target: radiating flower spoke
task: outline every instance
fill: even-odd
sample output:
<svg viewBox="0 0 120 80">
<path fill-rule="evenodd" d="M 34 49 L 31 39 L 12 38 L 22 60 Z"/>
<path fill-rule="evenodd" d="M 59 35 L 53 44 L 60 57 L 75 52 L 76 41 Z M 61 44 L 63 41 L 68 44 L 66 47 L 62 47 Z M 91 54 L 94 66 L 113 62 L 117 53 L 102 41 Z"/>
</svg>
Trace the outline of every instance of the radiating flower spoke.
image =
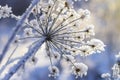
<svg viewBox="0 0 120 80">
<path fill-rule="evenodd" d="M 76 78 L 86 76 L 87 74 L 88 69 L 87 65 L 77 61 L 75 57 L 80 56 L 84 57 L 94 54 L 92 53 L 96 53 L 104 51 L 104 47 L 105 47 L 104 43 L 98 39 L 93 39 L 94 34 L 95 36 L 94 30 L 94 26 L 90 24 L 89 20 L 90 16 L 90 11 L 86 9 L 85 10 L 81 9 L 75 10 L 72 3 L 68 2 L 68 0 L 40 0 L 32 9 L 32 10 L 29 17 L 24 21 L 24 24 L 22 24 L 22 28 L 21 29 L 16 36 L 13 42 L 14 45 L 22 43 L 22 41 L 30 42 L 31 44 L 27 53 L 25 53 L 25 54 L 16 65 L 12 67 L 13 70 L 15 66 L 15 72 L 11 70 L 8 72 L 9 78 L 14 74 L 15 74 L 18 69 L 22 67 L 20 66 L 25 66 L 25 63 L 30 62 L 35 63 L 34 65 L 36 64 L 39 59 L 40 58 L 37 58 L 36 54 L 42 44 L 45 43 L 45 46 L 46 54 L 50 61 L 50 65 L 49 70 L 50 72 L 49 77 L 53 77 L 56 78 L 59 74 L 59 69 L 54 63 L 54 62 L 63 60 L 64 59 L 63 61 L 70 63 L 70 68 L 72 65 L 72 71 Z M 0 7 L 0 19 L 2 18 L 6 18 L 10 16 L 13 18 L 17 19 L 15 20 L 20 20 L 21 18 L 21 16 L 19 17 L 12 14 L 11 7 L 9 7 L 6 5 L 7 6 Z M 117 68 L 114 69 L 114 73 L 116 69 Z M 70 1 L 74 2 L 72 0 Z M 32 20 L 31 18 L 32 15 Z M 41 44 L 40 42 L 41 40 Z"/>
</svg>

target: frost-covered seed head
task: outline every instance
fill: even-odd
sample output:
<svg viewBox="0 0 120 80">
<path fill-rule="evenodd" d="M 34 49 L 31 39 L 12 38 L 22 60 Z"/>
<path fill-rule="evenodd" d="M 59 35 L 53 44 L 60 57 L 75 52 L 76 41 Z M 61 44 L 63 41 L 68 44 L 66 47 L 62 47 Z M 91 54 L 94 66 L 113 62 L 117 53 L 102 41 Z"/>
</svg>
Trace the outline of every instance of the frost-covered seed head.
<svg viewBox="0 0 120 80">
<path fill-rule="evenodd" d="M 64 60 L 69 63 L 72 63 L 70 62 L 74 63 L 75 62 L 75 58 L 71 55 L 63 55 Z"/>
<path fill-rule="evenodd" d="M 6 6 L 1 7 L 0 5 L 0 18 L 5 18 L 10 17 L 10 16 L 12 12 L 11 8 L 12 9 L 10 6 L 9 8 L 7 4 Z"/>
<path fill-rule="evenodd" d="M 50 66 L 49 69 L 50 72 L 49 77 L 54 77 L 55 79 L 58 75 L 59 77 L 59 69 L 55 66 Z"/>
<path fill-rule="evenodd" d="M 116 78 L 114 79 L 119 78 L 120 78 L 120 65 L 116 64 L 114 64 L 112 68 L 113 72 L 112 76 L 114 77 L 112 78 Z"/>
<path fill-rule="evenodd" d="M 110 73 L 104 73 L 100 76 L 103 78 L 107 79 L 111 77 Z"/>
<path fill-rule="evenodd" d="M 97 39 L 92 39 L 86 43 L 90 46 L 92 47 L 90 48 L 100 53 L 101 51 L 105 51 L 104 50 L 105 45 L 104 44 L 101 40 Z"/>
<path fill-rule="evenodd" d="M 25 36 L 29 36 L 33 34 L 32 29 L 33 28 L 25 28 L 24 30 L 24 34 Z"/>
<path fill-rule="evenodd" d="M 80 55 L 83 56 L 88 56 L 94 53 L 93 49 L 92 51 L 91 48 L 91 47 L 87 45 L 84 45 L 80 47 Z"/>
<path fill-rule="evenodd" d="M 74 67 L 73 65 L 72 70 L 73 73 L 76 77 L 77 79 L 79 76 L 82 77 L 87 75 L 88 68 L 87 65 L 86 65 L 82 63 L 74 63 Z"/>
<path fill-rule="evenodd" d="M 55 59 L 58 60 L 59 60 L 61 56 L 63 57 L 66 62 L 71 63 L 73 67 L 72 66 L 73 73 L 77 78 L 78 76 L 82 77 L 87 74 L 88 67 L 85 64 L 81 63 L 74 63 L 76 62 L 75 57 L 77 55 L 84 56 L 88 56 L 94 53 L 104 51 L 104 46 L 103 42 L 97 39 L 90 39 L 95 35 L 94 30 L 94 26 L 89 23 L 90 11 L 86 9 L 84 11 L 83 9 L 75 10 L 73 7 L 73 3 L 72 3 L 67 0 L 40 0 L 40 1 L 33 9 L 31 13 L 32 14 L 32 18 L 30 21 L 29 18 L 27 18 L 23 25 L 22 29 L 24 29 L 24 34 L 20 36 L 24 37 L 22 39 L 22 40 L 29 39 L 29 38 L 33 40 L 30 41 L 35 41 L 36 45 L 37 44 L 36 40 L 37 41 L 44 37 L 45 39 L 44 44 L 45 42 L 45 48 L 47 56 L 50 59 L 51 65 L 49 68 L 51 74 L 48 76 L 53 77 L 55 77 L 59 75 L 59 70 L 56 66 L 52 66 L 53 65 L 52 61 Z M 0 18 L 5 18 L 10 16 L 11 13 L 12 18 L 16 18 L 16 20 L 17 20 L 21 19 L 21 15 L 20 17 L 16 17 L 16 16 L 12 14 L 11 8 L 6 5 L 7 6 L 1 7 L 0 5 Z M 36 62 L 38 58 L 32 58 L 31 60 L 32 62 Z M 16 44 L 19 40 L 19 38 L 17 38 L 16 37 L 15 42 Z M 53 56 L 54 59 L 52 59 Z M 76 1 L 78 0 L 73 0 Z M 57 53 L 54 52 L 56 51 Z"/>
</svg>

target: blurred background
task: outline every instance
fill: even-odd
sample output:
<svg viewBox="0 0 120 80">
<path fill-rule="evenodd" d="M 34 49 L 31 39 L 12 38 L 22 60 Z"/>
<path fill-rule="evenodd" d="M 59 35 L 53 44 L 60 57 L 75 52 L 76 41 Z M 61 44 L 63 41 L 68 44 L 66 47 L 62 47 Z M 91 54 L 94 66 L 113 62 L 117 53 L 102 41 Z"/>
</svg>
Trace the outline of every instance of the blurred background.
<svg viewBox="0 0 120 80">
<path fill-rule="evenodd" d="M 105 43 L 106 47 L 106 51 L 101 54 L 96 54 L 92 56 L 91 56 L 85 61 L 84 62 L 89 66 L 89 70 L 88 75 L 82 80 L 105 80 L 101 78 L 101 74 L 104 73 L 108 72 L 111 73 L 111 68 L 115 62 L 115 58 L 114 55 L 119 53 L 120 47 L 120 0 L 92 0 L 84 1 L 86 0 L 82 0 L 79 2 L 75 2 L 74 6 L 76 9 L 81 8 L 90 10 L 92 15 L 92 21 L 95 26 L 95 30 L 96 34 L 95 38 L 97 38 L 101 40 Z M 6 42 L 10 36 L 16 24 L 16 22 L 14 19 L 10 19 L 6 18 L 8 19 L 0 19 L 0 54 L 3 48 L 6 43 Z M 32 0 L 0 0 L 0 5 L 5 5 L 7 4 L 12 7 L 13 13 L 17 15 L 22 15 L 22 14 L 26 9 L 31 1 Z M 50 80 L 47 75 L 48 75 L 48 71 L 47 66 L 48 68 L 48 64 L 43 67 L 37 67 L 31 70 L 31 73 L 26 77 L 31 77 L 29 76 L 33 77 L 29 79 L 28 78 L 18 79 L 18 78 L 13 80 Z M 61 74 L 59 78 L 56 80 L 75 80 L 74 76 L 71 75 L 64 72 L 61 72 Z M 79 78 L 78 80 L 80 80 Z"/>
</svg>

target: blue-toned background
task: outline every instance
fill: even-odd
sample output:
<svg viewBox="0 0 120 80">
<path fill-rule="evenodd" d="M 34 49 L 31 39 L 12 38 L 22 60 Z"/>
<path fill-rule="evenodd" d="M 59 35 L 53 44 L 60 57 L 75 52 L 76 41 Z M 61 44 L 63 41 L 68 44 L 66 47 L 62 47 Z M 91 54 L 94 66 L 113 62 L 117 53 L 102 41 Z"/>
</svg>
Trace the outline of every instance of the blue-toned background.
<svg viewBox="0 0 120 80">
<path fill-rule="evenodd" d="M 95 26 L 96 26 L 95 29 L 96 35 L 95 37 L 102 40 L 105 43 L 106 47 L 106 51 L 101 54 L 96 54 L 92 56 L 91 56 L 85 61 L 84 61 L 89 67 L 88 75 L 82 79 L 77 79 L 80 80 L 105 80 L 101 78 L 101 74 L 104 73 L 108 72 L 111 73 L 111 68 L 115 62 L 115 58 L 114 55 L 118 53 L 120 49 L 120 23 L 119 25 L 120 17 L 120 4 L 119 6 L 120 0 L 89 0 L 86 2 L 83 0 L 80 1 L 82 2 L 76 2 L 74 6 L 75 6 L 76 9 L 81 8 L 85 9 L 89 9 L 91 12 L 93 19 L 92 19 Z M 16 22 L 14 19 L 0 19 L 0 54 L 7 40 L 10 36 L 15 26 Z M 26 73 L 22 73 L 24 74 L 28 77 L 27 78 L 19 79 L 21 78 L 15 80 L 53 80 L 49 78 L 48 77 L 48 66 L 49 66 L 47 62 L 46 61 L 46 65 L 43 67 L 34 67 L 31 71 L 29 75 L 26 75 Z M 17 15 L 21 15 L 29 5 L 29 3 L 32 1 L 30 0 L 0 0 L 0 5 L 5 5 L 7 4 L 12 7 L 13 11 L 13 13 Z M 57 80 L 75 80 L 75 79 L 73 75 L 68 75 L 61 72 L 61 74 Z M 43 62 L 44 64 L 44 59 Z M 58 66 L 60 66 L 59 64 Z"/>
</svg>

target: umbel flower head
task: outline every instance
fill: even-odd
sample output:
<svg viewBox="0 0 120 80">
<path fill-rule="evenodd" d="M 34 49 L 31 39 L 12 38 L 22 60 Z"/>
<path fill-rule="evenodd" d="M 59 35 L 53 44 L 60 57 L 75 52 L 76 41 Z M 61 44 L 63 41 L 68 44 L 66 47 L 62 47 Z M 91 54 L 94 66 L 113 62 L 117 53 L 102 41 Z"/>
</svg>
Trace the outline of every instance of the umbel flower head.
<svg viewBox="0 0 120 80">
<path fill-rule="evenodd" d="M 51 65 L 50 72 L 52 77 L 58 76 L 58 72 L 59 72 L 58 68 L 54 66 L 52 56 L 53 55 L 55 56 L 53 57 L 57 59 L 66 58 L 65 60 L 73 65 L 73 71 L 74 75 L 82 77 L 82 76 L 87 74 L 88 67 L 85 64 L 76 62 L 76 60 L 74 60 L 74 57 L 78 55 L 83 56 L 88 56 L 93 54 L 94 53 L 104 51 L 104 48 L 105 46 L 102 41 L 101 41 L 97 39 L 90 39 L 95 35 L 94 30 L 94 26 L 91 24 L 89 24 L 90 15 L 90 11 L 86 9 L 84 11 L 83 9 L 75 10 L 72 5 L 67 1 L 69 0 L 40 0 L 40 1 L 33 9 L 31 13 L 32 19 L 29 20 L 29 18 L 25 21 L 23 26 L 22 28 L 24 32 L 23 35 L 21 35 L 19 39 L 17 38 L 16 42 L 23 41 L 21 40 L 31 39 L 36 41 L 32 44 L 38 43 L 40 39 L 44 37 L 45 39 L 44 44 L 45 42 L 45 45 L 46 53 L 49 58 Z M 14 18 L 18 19 L 16 20 L 20 19 L 19 17 L 15 17 L 15 15 L 14 14 Z M 56 53 L 57 51 L 57 55 Z M 35 54 L 34 55 L 35 57 Z M 58 55 L 59 54 L 61 55 Z"/>
<path fill-rule="evenodd" d="M 22 38 L 19 39 L 22 40 L 32 38 L 39 40 L 40 39 L 43 37 L 45 37 L 46 52 L 50 60 L 51 64 L 52 65 L 53 65 L 52 56 L 53 54 L 54 56 L 55 54 L 57 58 L 56 59 L 62 58 L 66 58 L 66 60 L 68 60 L 68 58 L 70 63 L 74 64 L 75 61 L 71 61 L 71 58 L 69 59 L 68 53 L 72 57 L 73 57 L 77 55 L 86 56 L 90 55 L 94 53 L 104 51 L 104 46 L 105 46 L 103 42 L 97 39 L 90 39 L 92 38 L 90 37 L 95 35 L 94 30 L 94 26 L 91 24 L 89 24 L 90 12 L 90 11 L 86 9 L 87 10 L 80 9 L 76 11 L 73 7 L 73 6 L 69 4 L 70 3 L 65 0 L 51 0 L 45 1 L 47 0 L 42 0 L 33 8 L 32 13 L 32 14 L 34 18 L 25 22 L 24 33 Z M 78 71 L 78 76 L 82 76 L 81 77 L 87 73 L 85 73 L 87 70 L 87 66 L 85 72 L 81 71 L 79 73 Z M 75 75 L 77 75 L 77 73 L 74 72 Z M 56 54 L 56 51 L 59 55 L 57 55 Z M 77 65 L 76 63 L 75 67 Z M 59 56 L 61 55 L 61 57 Z M 54 74 L 53 76 L 55 76 Z"/>
<path fill-rule="evenodd" d="M 26 20 L 28 21 L 24 23 L 26 24 L 25 26 L 23 39 L 25 36 L 25 40 L 27 38 L 32 38 L 39 39 L 42 37 L 46 37 L 46 41 L 45 42 L 49 48 L 50 49 L 46 51 L 49 51 L 51 54 L 52 50 L 53 52 L 56 51 L 60 53 L 61 55 L 64 54 L 68 53 L 74 55 L 78 55 L 79 53 L 82 57 L 84 54 L 84 56 L 92 54 L 96 52 L 100 52 L 105 50 L 104 49 L 105 46 L 103 42 L 97 39 L 92 39 L 89 37 L 94 36 L 94 26 L 88 23 L 89 21 L 88 22 L 90 16 L 90 12 L 87 10 L 85 10 L 81 9 L 77 11 L 72 8 L 66 0 L 60 1 L 62 0 L 48 0 L 48 2 L 41 0 L 34 8 L 32 12 L 34 18 L 30 20 Z"/>
</svg>

